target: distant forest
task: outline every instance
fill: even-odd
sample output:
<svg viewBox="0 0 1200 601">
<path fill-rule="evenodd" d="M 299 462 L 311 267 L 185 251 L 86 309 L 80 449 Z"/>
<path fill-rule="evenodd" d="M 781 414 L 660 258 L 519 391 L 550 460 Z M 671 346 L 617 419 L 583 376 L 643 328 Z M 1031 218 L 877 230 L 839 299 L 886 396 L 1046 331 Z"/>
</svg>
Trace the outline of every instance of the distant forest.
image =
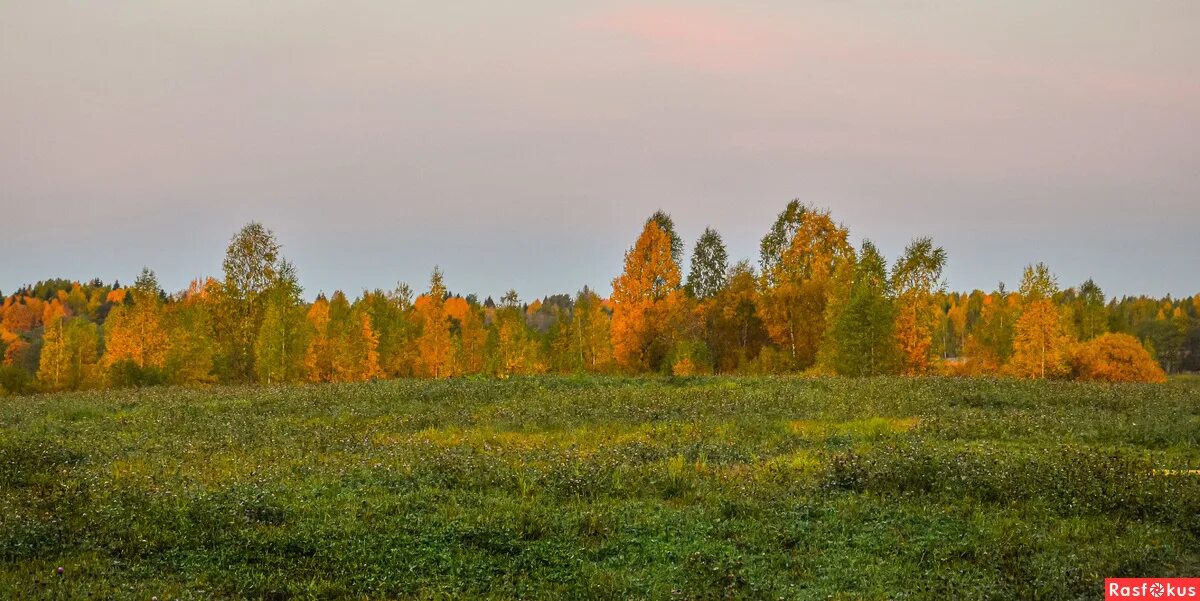
<svg viewBox="0 0 1200 601">
<path fill-rule="evenodd" d="M 255 222 L 237 232 L 226 249 L 223 277 L 194 281 L 184 292 L 163 292 L 153 271 L 145 268 L 131 286 L 50 279 L 5 295 L 0 312 L 0 394 L 131 386 L 361 381 L 382 378 L 594 373 L 688 375 L 706 374 L 937 375 L 1156 382 L 1173 373 L 1200 370 L 1200 298 L 1107 297 L 1093 280 L 1062 289 L 1047 265 L 1027 265 L 1016 290 L 948 292 L 942 275 L 948 254 L 929 238 L 917 238 L 890 263 L 869 240 L 853 248 L 848 229 L 824 210 L 792 200 L 762 238 L 758 262 L 730 262 L 720 234 L 707 228 L 695 243 L 684 277 L 684 246 L 669 215 L 659 211 L 645 221 L 606 299 L 589 289 L 525 302 L 513 290 L 496 299 L 450 293 L 436 267 L 423 293 L 401 284 L 392 290 L 373 290 L 352 299 L 341 291 L 305 302 L 295 267 L 283 257 L 274 233 Z"/>
</svg>

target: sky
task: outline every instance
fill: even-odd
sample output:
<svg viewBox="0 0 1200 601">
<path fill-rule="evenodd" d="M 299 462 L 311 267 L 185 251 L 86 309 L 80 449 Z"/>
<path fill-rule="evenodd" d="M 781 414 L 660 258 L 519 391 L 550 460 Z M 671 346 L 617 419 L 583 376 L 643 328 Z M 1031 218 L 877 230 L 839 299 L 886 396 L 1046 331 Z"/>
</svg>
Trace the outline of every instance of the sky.
<svg viewBox="0 0 1200 601">
<path fill-rule="evenodd" d="M 1044 260 L 1067 287 L 1092 276 L 1110 295 L 1200 293 L 1200 3 L 1191 0 L 1058 2 L 1051 0 L 991 2 L 792 1 L 664 2 L 261 0 L 83 2 L 8 0 L 0 4 L 0 291 L 50 277 L 131 281 L 147 265 L 171 291 L 199 276 L 219 275 L 225 246 L 241 224 L 258 220 L 276 233 L 310 297 L 321 291 L 390 288 L 402 280 L 421 290 L 438 264 L 451 291 L 496 296 L 514 287 L 525 300 L 590 286 L 606 295 L 645 219 L 660 207 L 671 214 L 688 250 L 707 225 L 722 233 L 732 258 L 757 261 L 758 241 L 792 198 L 830 209 L 856 242 L 869 238 L 893 259 L 914 236 L 930 236 L 950 254 L 946 275 L 951 290 L 1014 288 L 1025 264 Z"/>
</svg>

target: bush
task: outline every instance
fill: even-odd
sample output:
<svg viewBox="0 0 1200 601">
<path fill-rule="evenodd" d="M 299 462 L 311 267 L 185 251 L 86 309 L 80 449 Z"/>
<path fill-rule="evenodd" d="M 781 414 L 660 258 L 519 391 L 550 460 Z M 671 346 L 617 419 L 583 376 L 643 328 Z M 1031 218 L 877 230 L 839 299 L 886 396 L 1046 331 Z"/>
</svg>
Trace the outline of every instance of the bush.
<svg viewBox="0 0 1200 601">
<path fill-rule="evenodd" d="M 131 360 L 123 360 L 113 363 L 109 370 L 109 381 L 112 387 L 120 388 L 154 386 L 165 384 L 167 380 L 163 370 L 152 367 L 140 367 Z"/>
<path fill-rule="evenodd" d="M 1076 345 L 1071 359 L 1074 379 L 1113 382 L 1166 382 L 1166 374 L 1136 338 L 1127 334 L 1107 333 L 1089 341 Z"/>
<path fill-rule="evenodd" d="M 32 391 L 32 378 L 28 372 L 18 367 L 12 366 L 0 366 L 0 395 L 8 394 L 17 395 L 25 394 Z"/>
<path fill-rule="evenodd" d="M 744 373 L 758 375 L 776 375 L 789 373 L 794 370 L 792 357 L 786 352 L 771 346 L 764 346 L 757 357 L 745 364 Z"/>
<path fill-rule="evenodd" d="M 706 344 L 699 341 L 682 341 L 677 343 L 668 357 L 666 364 L 670 366 L 671 375 L 682 377 L 712 373 L 712 367 L 711 354 Z"/>
</svg>

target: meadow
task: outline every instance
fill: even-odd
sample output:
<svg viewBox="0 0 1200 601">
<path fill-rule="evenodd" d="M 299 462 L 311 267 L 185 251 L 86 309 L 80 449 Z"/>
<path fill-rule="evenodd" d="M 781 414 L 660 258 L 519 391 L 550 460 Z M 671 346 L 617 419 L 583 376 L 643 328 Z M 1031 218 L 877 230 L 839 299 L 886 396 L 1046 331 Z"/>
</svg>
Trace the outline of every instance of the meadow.
<svg viewBox="0 0 1200 601">
<path fill-rule="evenodd" d="M 0 399 L 0 598 L 294 598 L 985 599 L 1097 599 L 1108 576 L 1200 575 L 1200 476 L 1188 472 L 1200 468 L 1200 378 L 1174 378 L 1166 384 L 1116 385 L 981 379 L 621 378 L 407 380 L 270 388 L 144 388 Z"/>
</svg>

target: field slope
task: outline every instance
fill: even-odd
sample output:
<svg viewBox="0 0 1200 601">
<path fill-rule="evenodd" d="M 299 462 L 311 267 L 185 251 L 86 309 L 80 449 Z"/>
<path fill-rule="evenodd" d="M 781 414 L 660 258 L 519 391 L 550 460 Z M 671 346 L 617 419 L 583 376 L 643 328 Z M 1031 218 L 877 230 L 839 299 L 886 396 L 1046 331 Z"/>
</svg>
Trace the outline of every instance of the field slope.
<svg viewBox="0 0 1200 601">
<path fill-rule="evenodd" d="M 1185 473 L 1200 466 L 1200 380 L 1125 386 L 949 379 L 536 379 L 515 380 L 405 381 L 281 388 L 153 389 L 0 399 L 0 597 L 13 598 L 513 598 L 891 598 L 1096 599 L 1105 575 L 1200 575 L 1200 477 Z"/>
</svg>

